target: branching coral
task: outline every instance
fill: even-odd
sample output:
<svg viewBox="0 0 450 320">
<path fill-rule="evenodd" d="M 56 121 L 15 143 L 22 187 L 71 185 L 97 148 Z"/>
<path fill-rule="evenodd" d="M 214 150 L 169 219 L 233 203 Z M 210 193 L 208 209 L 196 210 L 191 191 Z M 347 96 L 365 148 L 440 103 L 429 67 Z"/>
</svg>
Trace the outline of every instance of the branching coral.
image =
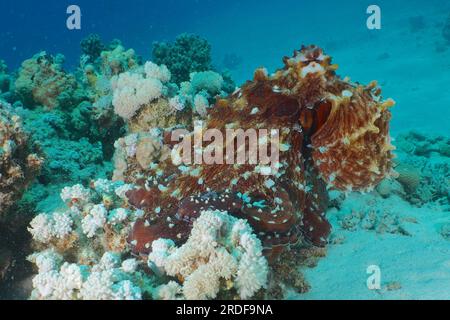
<svg viewBox="0 0 450 320">
<path fill-rule="evenodd" d="M 42 167 L 41 173 L 39 177 L 40 182 L 46 185 L 77 182 L 87 182 L 96 175 L 112 170 L 106 162 L 107 159 L 103 152 L 103 146 L 101 142 L 90 142 L 88 138 L 82 137 L 81 130 L 92 133 L 91 138 L 96 140 L 101 136 L 100 132 L 95 135 L 96 127 L 90 120 L 81 118 L 81 114 L 75 114 L 81 111 L 81 107 L 75 109 L 73 114 L 64 113 L 58 110 L 52 110 L 51 112 L 44 110 L 33 110 L 21 109 L 21 114 L 24 120 L 24 127 L 30 134 L 33 140 L 38 143 L 46 159 Z M 75 125 L 79 127 L 79 131 L 75 129 Z M 104 137 L 109 137 L 105 133 Z"/>
<path fill-rule="evenodd" d="M 268 265 L 262 254 L 262 247 L 260 241 L 253 233 L 249 225 L 243 220 L 239 220 L 229 215 L 225 212 L 215 211 L 204 211 L 195 222 L 189 239 L 183 246 L 176 248 L 173 240 L 160 239 L 152 243 L 153 250 L 148 259 L 150 267 L 162 269 L 166 274 L 184 280 L 180 290 L 186 299 L 197 299 L 216 298 L 221 288 L 221 281 L 229 281 L 229 289 L 234 288 L 242 299 L 251 298 L 257 291 L 265 286 L 267 281 Z M 158 289 L 165 292 L 174 286 L 174 282 L 169 282 L 164 290 Z"/>
<path fill-rule="evenodd" d="M 4 102 L 0 101 L 0 218 L 19 199 L 26 188 L 33 180 L 39 171 L 43 160 L 40 156 L 33 152 L 33 149 L 28 140 L 28 136 L 24 133 L 20 117 L 15 114 L 10 105 Z"/>
<path fill-rule="evenodd" d="M 143 296 L 140 286 L 145 287 L 145 279 L 144 275 L 136 271 L 138 262 L 131 258 L 121 258 L 127 252 L 125 239 L 132 222 L 140 215 L 139 211 L 127 209 L 124 193 L 131 187 L 122 183 L 115 183 L 105 180 L 94 181 L 89 189 L 78 185 L 64 188 L 61 192 L 61 199 L 66 203 L 67 208 L 50 214 L 44 213 L 37 215 L 30 224 L 29 230 L 32 235 L 37 247 L 43 249 L 30 256 L 29 260 L 36 264 L 38 268 L 38 273 L 33 280 L 34 290 L 30 298 L 39 299 L 139 299 Z"/>
<path fill-rule="evenodd" d="M 191 127 L 193 118 L 205 118 L 212 103 L 218 95 L 225 96 L 223 89 L 224 82 L 221 75 L 212 71 L 191 73 L 191 82 L 183 82 L 180 89 L 175 83 L 170 83 L 171 74 L 165 65 L 158 66 L 152 62 L 147 62 L 143 67 L 130 72 L 122 73 L 112 79 L 113 103 L 115 112 L 127 121 L 131 132 L 144 132 L 156 128 L 171 128 L 179 126 Z"/>
</svg>

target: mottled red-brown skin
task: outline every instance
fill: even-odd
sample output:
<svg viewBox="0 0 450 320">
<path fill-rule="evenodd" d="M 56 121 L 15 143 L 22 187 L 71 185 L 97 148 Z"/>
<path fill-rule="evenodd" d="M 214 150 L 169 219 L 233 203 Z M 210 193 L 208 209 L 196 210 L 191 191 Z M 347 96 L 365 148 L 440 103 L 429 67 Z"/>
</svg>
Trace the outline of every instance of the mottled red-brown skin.
<svg viewBox="0 0 450 320">
<path fill-rule="evenodd" d="M 390 150 L 375 148 L 370 144 L 388 141 L 388 122 L 391 114 L 378 101 L 379 90 L 373 87 L 361 87 L 340 79 L 335 73 L 336 68 L 320 48 L 310 46 L 294 52 L 293 58 L 284 58 L 285 66 L 270 77 L 262 68 L 255 71 L 254 80 L 248 82 L 226 99 L 219 99 L 210 111 L 204 127 L 219 129 L 224 133 L 227 126 L 244 129 L 280 129 L 280 142 L 290 147 L 280 153 L 281 168 L 278 175 L 265 176 L 255 170 L 256 165 L 249 164 L 235 165 L 222 164 L 206 165 L 193 165 L 199 172 L 195 176 L 181 172 L 169 159 L 158 164 L 150 174 L 145 186 L 128 192 L 129 203 L 146 211 L 146 216 L 137 222 L 129 236 L 133 251 L 138 254 L 148 254 L 151 250 L 151 243 L 158 238 L 169 238 L 180 244 L 186 241 L 195 220 L 202 210 L 212 209 L 225 210 L 237 217 L 247 220 L 263 243 L 265 254 L 271 258 L 277 257 L 282 250 L 305 240 L 317 246 L 326 246 L 331 227 L 325 216 L 328 200 L 327 186 L 345 190 L 369 188 L 383 178 L 390 168 Z M 364 150 L 369 148 L 370 154 L 377 159 L 370 170 L 360 165 L 354 168 L 346 166 L 347 162 L 365 159 Z M 347 131 L 343 135 L 340 128 L 328 123 L 330 117 Z M 342 148 L 344 158 L 335 157 L 328 151 L 328 145 L 337 155 Z M 250 198 L 250 202 L 243 200 L 243 193 Z M 343 98 L 350 92 L 355 98 Z M 169 141 L 166 133 L 163 141 Z M 263 201 L 263 206 L 254 204 Z M 323 142 L 330 139 L 333 144 Z M 354 140 L 356 149 L 351 148 Z M 328 130 L 330 135 L 322 134 Z"/>
</svg>

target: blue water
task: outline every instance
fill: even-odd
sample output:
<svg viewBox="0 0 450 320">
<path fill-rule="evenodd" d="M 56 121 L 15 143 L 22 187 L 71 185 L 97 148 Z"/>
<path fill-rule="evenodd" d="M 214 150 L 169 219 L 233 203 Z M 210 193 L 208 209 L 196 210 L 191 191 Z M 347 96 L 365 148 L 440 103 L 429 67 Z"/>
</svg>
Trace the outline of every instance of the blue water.
<svg viewBox="0 0 450 320">
<path fill-rule="evenodd" d="M 314 43 L 324 47 L 340 66 L 339 74 L 349 76 L 355 81 L 366 82 L 376 79 L 383 85 L 385 95 L 394 98 L 398 104 L 394 110 L 393 133 L 411 129 L 416 129 L 448 135 L 450 118 L 450 49 L 439 53 L 434 48 L 443 39 L 440 30 L 450 10 L 450 0 L 415 1 L 397 0 L 370 1 L 362 0 L 323 1 L 283 0 L 276 1 L 176 0 L 161 1 L 147 0 L 110 0 L 106 1 L 72 0 L 48 0 L 44 1 L 19 0 L 0 2 L 0 58 L 5 60 L 11 69 L 19 67 L 21 62 L 42 49 L 52 54 L 63 53 L 67 58 L 66 68 L 71 69 L 76 67 L 80 53 L 79 41 L 91 33 L 99 33 L 105 42 L 116 38 L 121 39 L 125 46 L 133 48 L 145 59 L 151 59 L 152 41 L 172 40 L 181 32 L 192 32 L 203 36 L 212 44 L 214 64 L 220 69 L 225 55 L 234 54 L 243 62 L 231 73 L 238 84 L 250 78 L 254 69 L 262 65 L 272 71 L 281 65 L 281 58 L 302 44 Z M 82 30 L 70 32 L 66 27 L 66 7 L 71 4 L 80 5 L 82 12 Z M 378 4 L 382 10 L 382 29 L 369 31 L 366 27 L 366 8 L 371 4 Z M 421 14 L 426 22 L 426 28 L 415 33 L 408 31 L 408 19 Z"/>
</svg>

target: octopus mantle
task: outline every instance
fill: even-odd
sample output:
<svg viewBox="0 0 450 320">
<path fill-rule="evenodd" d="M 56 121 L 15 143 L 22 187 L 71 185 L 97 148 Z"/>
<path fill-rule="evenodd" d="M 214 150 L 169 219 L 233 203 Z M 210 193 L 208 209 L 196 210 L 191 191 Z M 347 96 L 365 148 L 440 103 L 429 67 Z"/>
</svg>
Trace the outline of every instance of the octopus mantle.
<svg viewBox="0 0 450 320">
<path fill-rule="evenodd" d="M 126 193 L 130 204 L 145 211 L 145 216 L 136 222 L 129 236 L 129 243 L 136 254 L 149 254 L 153 240 L 161 238 L 169 238 L 180 244 L 189 236 L 193 221 L 199 216 L 202 210 L 211 209 L 225 210 L 237 217 L 247 219 L 262 242 L 266 253 L 269 257 L 276 257 L 282 250 L 305 240 L 317 246 L 325 246 L 331 227 L 325 217 L 328 199 L 327 190 L 331 188 L 347 191 L 371 189 L 391 171 L 392 146 L 389 135 L 390 107 L 394 104 L 392 100 L 381 101 L 381 91 L 374 82 L 366 86 L 355 84 L 336 75 L 337 66 L 331 63 L 331 58 L 316 46 L 308 46 L 294 52 L 293 57 L 285 57 L 283 68 L 270 75 L 262 68 L 255 71 L 254 77 L 226 99 L 218 99 L 208 116 L 205 128 L 214 128 L 223 131 L 227 128 L 239 128 L 245 130 L 253 128 L 278 129 L 280 133 L 280 144 L 286 147 L 280 148 L 279 169 L 276 175 L 261 175 L 256 164 L 229 164 L 175 166 L 170 158 L 152 165 L 149 177 L 141 186 Z"/>
</svg>

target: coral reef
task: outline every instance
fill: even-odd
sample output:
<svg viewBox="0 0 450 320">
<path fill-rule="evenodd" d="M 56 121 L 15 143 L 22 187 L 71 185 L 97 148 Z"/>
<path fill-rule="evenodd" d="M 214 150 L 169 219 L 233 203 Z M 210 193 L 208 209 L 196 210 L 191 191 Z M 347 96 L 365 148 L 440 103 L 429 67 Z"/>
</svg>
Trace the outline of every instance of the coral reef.
<svg viewBox="0 0 450 320">
<path fill-rule="evenodd" d="M 331 65 L 331 58 L 314 45 L 295 52 L 293 57 L 284 59 L 285 67 L 269 76 L 263 68 L 255 72 L 254 80 L 248 82 L 227 99 L 219 99 L 214 107 L 209 110 L 205 128 L 224 130 L 231 127 L 240 128 L 282 128 L 280 135 L 280 160 L 277 164 L 278 172 L 270 176 L 262 174 L 260 165 L 250 164 L 174 165 L 170 159 L 153 163 L 150 167 L 150 175 L 135 183 L 141 186 L 127 193 L 130 204 L 137 208 L 145 210 L 146 216 L 136 222 L 129 240 L 135 252 L 141 254 L 150 254 L 152 242 L 160 238 L 172 239 L 178 246 L 187 240 L 195 220 L 202 210 L 221 210 L 248 221 L 262 242 L 266 256 L 273 260 L 284 250 L 296 245 L 304 239 L 318 246 L 326 245 L 330 227 L 324 215 L 327 204 L 326 187 L 346 190 L 370 190 L 391 172 L 391 147 L 388 129 L 392 100 L 380 101 L 380 89 L 373 83 L 367 86 L 355 85 L 335 75 L 336 65 Z"/>
<path fill-rule="evenodd" d="M 113 183 L 107 180 L 100 179 L 92 183 L 91 188 L 84 188 L 80 184 L 70 187 L 65 187 L 59 195 L 68 208 L 51 214 L 43 213 L 36 216 L 30 224 L 30 231 L 36 241 L 41 244 L 49 244 L 58 251 L 69 254 L 74 251 L 81 261 L 89 261 L 96 253 L 96 248 L 102 254 L 107 251 L 120 252 L 125 250 L 128 224 L 141 214 L 139 210 L 131 210 L 125 209 L 123 190 L 127 190 L 130 186 L 117 182 Z M 87 243 L 95 236 L 93 243 Z"/>
<path fill-rule="evenodd" d="M 39 172 L 43 160 L 38 154 L 34 153 L 33 146 L 29 143 L 28 138 L 23 129 L 20 117 L 14 113 L 11 106 L 4 102 L 0 101 L 0 220 L 7 211 L 19 198 L 20 198 L 27 187 L 33 180 Z"/>
<path fill-rule="evenodd" d="M 165 65 L 159 66 L 149 61 L 141 68 L 137 68 L 132 71 L 122 73 L 111 79 L 113 96 L 112 101 L 115 113 L 127 121 L 132 132 L 139 131 L 145 131 L 152 128 L 169 128 L 178 125 L 190 126 L 192 122 L 192 112 L 198 118 L 205 118 L 208 110 L 217 96 L 226 97 L 224 77 L 213 71 L 195 72 L 191 73 L 189 82 L 182 82 L 179 89 L 175 83 L 171 83 L 171 74 Z"/>
<path fill-rule="evenodd" d="M 175 45 L 155 44 L 155 52 L 168 59 L 141 64 L 132 50 L 127 51 L 120 45 L 102 51 L 98 58 L 99 38 L 92 37 L 84 42 L 85 54 L 91 57 L 83 64 L 76 78 L 83 83 L 84 99 L 73 106 L 70 113 L 58 111 L 59 106 L 37 121 L 43 121 L 48 128 L 43 132 L 34 131 L 33 136 L 37 141 L 49 136 L 68 142 L 58 150 L 66 152 L 70 149 L 86 158 L 88 166 L 75 168 L 78 176 L 71 176 L 70 166 L 58 162 L 58 151 L 45 144 L 43 150 L 55 155 L 50 162 L 54 170 L 70 176 L 67 180 L 86 183 L 99 175 L 95 170 L 105 167 L 98 139 L 107 144 L 106 136 L 96 132 L 95 114 L 111 119 L 111 110 L 126 121 L 128 133 L 115 142 L 113 181 L 103 179 L 92 181 L 87 188 L 79 184 L 63 188 L 59 195 L 64 207 L 37 215 L 29 226 L 36 252 L 28 258 L 37 268 L 33 283 L 32 299 L 188 299 L 281 297 L 286 287 L 304 293 L 309 287 L 298 266 L 314 266 L 324 253 L 331 227 L 325 216 L 328 204 L 328 189 L 369 191 L 391 173 L 392 148 L 388 130 L 392 100 L 383 101 L 375 81 L 364 87 L 337 76 L 330 57 L 316 46 L 304 47 L 290 58 L 284 57 L 284 67 L 271 75 L 263 68 L 255 71 L 254 78 L 228 96 L 231 88 L 227 77 L 211 70 L 208 45 L 199 39 L 184 35 L 178 38 Z M 203 130 L 214 128 L 224 133 L 227 128 L 279 130 L 279 142 L 269 138 L 279 155 L 272 167 L 256 163 L 232 164 L 178 164 L 172 160 L 179 150 L 170 139 L 174 129 L 187 129 L 183 142 L 192 137 L 193 120 L 204 120 Z M 384 214 L 376 220 L 371 228 L 385 232 L 397 232 L 381 225 L 391 225 Z M 89 132 L 93 139 L 81 139 L 78 132 Z M 235 136 L 223 148 L 238 142 Z M 245 148 L 252 142 L 243 140 Z"/>
<path fill-rule="evenodd" d="M 153 130 L 153 132 L 141 132 L 129 135 L 116 141 L 115 145 L 116 149 L 114 156 L 114 167 L 113 180 L 120 180 L 134 183 L 136 181 L 144 176 L 146 171 L 149 170 L 152 163 L 167 159 L 170 155 L 170 149 L 163 144 L 163 138 L 158 130 Z"/>
<path fill-rule="evenodd" d="M 119 74 L 121 75 L 112 79 L 112 88 L 114 93 L 113 98 L 113 102 L 115 113 L 127 120 L 131 119 L 141 107 L 161 97 L 163 93 L 163 81 L 166 82 L 170 79 L 170 73 L 167 68 L 155 66 L 150 62 L 148 62 L 145 67 L 145 74 L 135 72 L 133 73 L 128 72 Z"/>
<path fill-rule="evenodd" d="M 218 71 L 212 66 L 211 47 L 208 41 L 196 35 L 192 34 L 183 33 L 176 38 L 174 43 L 170 44 L 166 42 L 154 42 L 153 47 L 153 59 L 155 63 L 167 66 L 172 75 L 172 81 L 181 87 L 183 82 L 189 82 L 191 78 L 191 74 L 195 72 L 214 71 Z M 228 94 L 233 92 L 236 86 L 228 73 L 225 70 L 222 74 L 224 82 L 222 89 Z"/>
</svg>

